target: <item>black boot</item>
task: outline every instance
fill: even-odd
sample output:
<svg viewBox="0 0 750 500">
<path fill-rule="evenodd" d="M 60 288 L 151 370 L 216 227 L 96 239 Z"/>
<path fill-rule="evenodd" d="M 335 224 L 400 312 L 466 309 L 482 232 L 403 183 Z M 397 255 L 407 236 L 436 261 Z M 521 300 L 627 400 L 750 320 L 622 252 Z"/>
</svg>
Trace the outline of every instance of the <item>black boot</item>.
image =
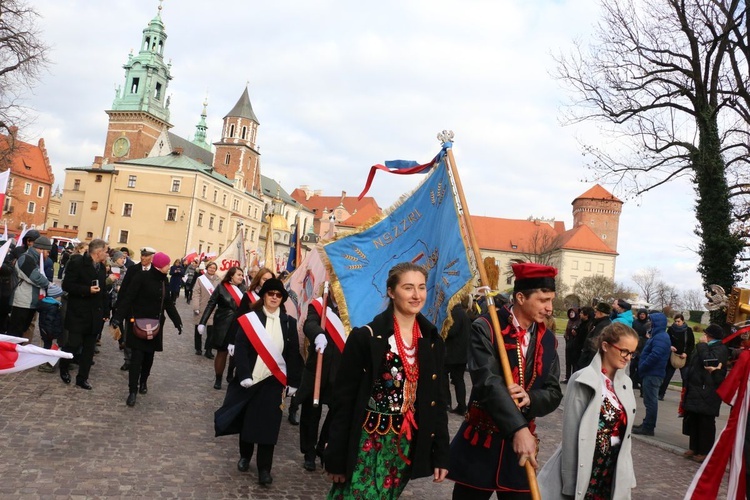
<svg viewBox="0 0 750 500">
<path fill-rule="evenodd" d="M 220 390 L 222 387 L 222 375 L 216 375 L 215 380 L 214 389 Z"/>
<path fill-rule="evenodd" d="M 214 359 L 214 355 L 212 354 L 211 349 L 207 348 L 205 351 L 205 352 L 204 356 L 209 359 Z"/>
<path fill-rule="evenodd" d="M 63 368 L 61 365 L 60 372 L 60 376 L 62 380 L 65 384 L 70 384 L 71 382 L 71 377 L 69 372 L 67 368 Z"/>
<path fill-rule="evenodd" d="M 130 407 L 134 406 L 136 402 L 137 394 L 136 392 L 130 392 L 128 397 L 126 401 L 126 405 Z"/>
<path fill-rule="evenodd" d="M 146 381 L 141 381 L 139 385 L 139 391 L 137 391 L 141 394 L 147 394 L 148 390 Z"/>
</svg>

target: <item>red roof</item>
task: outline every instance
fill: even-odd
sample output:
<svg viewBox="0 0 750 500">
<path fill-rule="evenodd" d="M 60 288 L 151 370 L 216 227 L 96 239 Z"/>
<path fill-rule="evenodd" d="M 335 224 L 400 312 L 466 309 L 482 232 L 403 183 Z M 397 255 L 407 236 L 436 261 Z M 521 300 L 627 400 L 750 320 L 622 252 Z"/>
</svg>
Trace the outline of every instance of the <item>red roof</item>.
<svg viewBox="0 0 750 500">
<path fill-rule="evenodd" d="M 574 202 L 579 199 L 609 200 L 619 202 L 619 203 L 624 203 L 600 185 L 596 184 L 591 188 L 581 195 L 576 198 Z"/>
<path fill-rule="evenodd" d="M 481 249 L 517 253 L 533 253 L 552 246 L 557 248 L 611 254 L 618 254 L 606 245 L 588 226 L 582 225 L 565 232 L 563 221 L 554 221 L 553 226 L 543 221 L 531 220 L 506 219 L 480 216 L 472 216 L 472 221 L 478 244 Z"/>
<path fill-rule="evenodd" d="M 40 181 L 42 183 L 51 185 L 54 181 L 54 177 L 51 166 L 48 159 L 43 139 L 40 139 L 37 146 L 15 139 L 15 150 L 12 155 L 10 168 L 13 175 Z M 0 135 L 0 150 L 4 151 L 8 149 L 8 136 Z"/>
<path fill-rule="evenodd" d="M 305 190 L 297 187 L 291 194 L 292 198 L 306 207 L 315 211 L 315 218 L 320 219 L 325 208 L 330 212 L 342 204 L 342 196 L 327 196 L 313 195 L 308 197 Z M 349 196 L 343 196 L 343 205 L 346 211 L 353 215 L 352 217 L 359 215 L 359 212 L 365 212 L 366 220 L 382 211 L 373 197 L 365 197 L 359 201 L 357 197 Z M 337 221 L 337 224 L 346 222 L 344 221 Z"/>
<path fill-rule="evenodd" d="M 345 220 L 340 222 L 337 221 L 337 226 L 356 227 L 361 226 L 375 216 L 381 214 L 382 211 L 378 207 L 371 205 L 366 205 L 360 210 Z"/>
</svg>

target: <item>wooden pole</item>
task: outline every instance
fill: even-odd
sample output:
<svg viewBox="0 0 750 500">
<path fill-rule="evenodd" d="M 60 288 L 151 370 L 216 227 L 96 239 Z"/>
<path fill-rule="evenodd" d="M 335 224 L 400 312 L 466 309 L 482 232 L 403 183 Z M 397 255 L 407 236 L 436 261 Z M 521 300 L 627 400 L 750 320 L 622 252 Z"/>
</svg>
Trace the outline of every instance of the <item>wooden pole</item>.
<svg viewBox="0 0 750 500">
<path fill-rule="evenodd" d="M 447 150 L 448 167 L 453 177 L 456 189 L 463 212 L 467 234 L 480 276 L 480 282 L 482 286 L 489 286 L 487 274 L 482 262 L 481 253 L 475 235 L 472 222 L 455 162 L 452 150 L 449 146 Z M 491 320 L 501 364 L 504 379 L 507 387 L 513 384 L 513 378 L 507 353 L 501 331 L 499 320 L 492 295 L 486 295 L 488 310 Z M 524 465 L 530 489 L 530 493 L 533 500 L 542 500 L 537 481 L 535 469 L 527 459 Z"/>
<path fill-rule="evenodd" d="M 322 373 L 323 356 L 323 352 L 317 352 L 316 367 L 314 384 L 313 405 L 316 408 L 320 406 L 320 393 Z M 329 291 L 329 282 L 325 280 L 324 285 L 323 301 L 321 316 L 321 328 L 325 333 L 327 306 L 327 302 Z"/>
</svg>

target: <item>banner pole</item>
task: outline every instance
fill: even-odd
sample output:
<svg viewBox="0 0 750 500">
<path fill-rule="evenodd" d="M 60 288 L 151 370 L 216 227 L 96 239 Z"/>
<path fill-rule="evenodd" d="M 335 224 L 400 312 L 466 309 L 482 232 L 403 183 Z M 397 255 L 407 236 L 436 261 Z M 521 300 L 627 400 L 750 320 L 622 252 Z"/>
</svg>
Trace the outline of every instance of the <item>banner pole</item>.
<svg viewBox="0 0 750 500">
<path fill-rule="evenodd" d="M 314 382 L 313 403 L 313 407 L 318 408 L 320 405 L 320 395 L 322 374 L 323 354 L 322 352 L 317 352 L 315 377 Z M 325 335 L 326 322 L 327 306 L 329 291 L 329 282 L 327 279 L 324 283 L 324 292 L 322 298 L 322 308 L 320 324 Z"/>
<path fill-rule="evenodd" d="M 447 147 L 447 166 L 451 174 L 461 205 L 466 231 L 480 277 L 480 285 L 489 287 L 489 282 L 486 271 L 482 263 L 481 253 L 476 239 L 470 214 L 452 151 L 452 147 Z M 502 335 L 498 316 L 493 297 L 490 294 L 486 295 L 488 309 L 495 337 L 495 341 L 500 359 L 503 375 L 507 387 L 513 384 L 513 378 L 508 356 Z M 527 459 L 524 465 L 530 489 L 530 493 L 533 500 L 541 500 L 535 469 Z M 443 143 L 452 142 L 453 133 L 445 131 L 437 136 Z"/>
</svg>

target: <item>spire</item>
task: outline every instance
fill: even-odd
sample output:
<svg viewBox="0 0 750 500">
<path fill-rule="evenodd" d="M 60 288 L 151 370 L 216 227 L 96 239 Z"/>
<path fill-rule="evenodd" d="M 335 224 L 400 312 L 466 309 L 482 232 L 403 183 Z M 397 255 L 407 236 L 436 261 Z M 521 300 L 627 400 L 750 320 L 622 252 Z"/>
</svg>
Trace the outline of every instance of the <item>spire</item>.
<svg viewBox="0 0 750 500">
<path fill-rule="evenodd" d="M 211 145 L 207 141 L 207 137 L 206 133 L 208 128 L 206 123 L 207 113 L 207 96 L 203 102 L 203 109 L 201 114 L 201 118 L 196 126 L 196 131 L 195 136 L 192 142 L 206 150 L 211 151 Z"/>
<path fill-rule="evenodd" d="M 249 119 L 259 125 L 259 122 L 253 110 L 249 97 L 247 85 L 243 93 L 233 108 L 224 118 L 225 120 L 229 117 L 236 117 Z"/>
<path fill-rule="evenodd" d="M 164 50 L 167 37 L 164 24 L 161 17 L 162 5 L 163 0 L 159 0 L 159 4 L 157 14 L 143 30 L 141 45 L 137 55 L 130 54 L 127 61 L 123 67 L 126 71 L 124 89 L 117 91 L 112 107 L 113 111 L 143 111 L 149 113 L 161 121 L 168 122 L 170 114 L 166 100 L 167 85 L 171 77 L 171 64 L 164 62 Z"/>
</svg>

